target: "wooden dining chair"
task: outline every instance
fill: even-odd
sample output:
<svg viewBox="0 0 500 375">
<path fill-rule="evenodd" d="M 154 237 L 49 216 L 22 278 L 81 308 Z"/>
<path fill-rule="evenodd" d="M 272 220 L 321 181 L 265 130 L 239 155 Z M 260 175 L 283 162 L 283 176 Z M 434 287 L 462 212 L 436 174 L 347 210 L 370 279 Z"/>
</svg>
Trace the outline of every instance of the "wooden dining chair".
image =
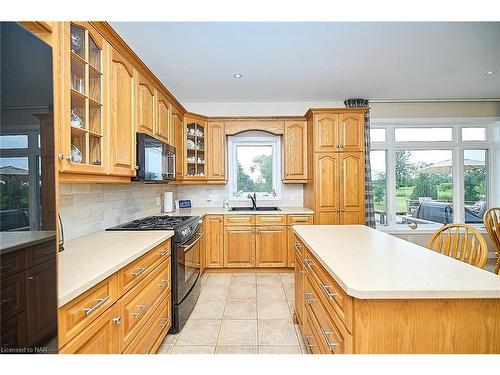
<svg viewBox="0 0 500 375">
<path fill-rule="evenodd" d="M 435 232 L 429 243 L 428 247 L 435 251 L 462 261 L 477 267 L 483 268 L 486 263 L 488 251 L 486 241 L 476 229 L 469 225 L 463 224 L 447 224 Z"/>
<path fill-rule="evenodd" d="M 484 218 L 484 223 L 489 236 L 492 242 L 495 247 L 495 253 L 497 257 L 495 272 L 496 274 L 500 274 L 500 207 L 489 208 L 485 213 Z"/>
</svg>

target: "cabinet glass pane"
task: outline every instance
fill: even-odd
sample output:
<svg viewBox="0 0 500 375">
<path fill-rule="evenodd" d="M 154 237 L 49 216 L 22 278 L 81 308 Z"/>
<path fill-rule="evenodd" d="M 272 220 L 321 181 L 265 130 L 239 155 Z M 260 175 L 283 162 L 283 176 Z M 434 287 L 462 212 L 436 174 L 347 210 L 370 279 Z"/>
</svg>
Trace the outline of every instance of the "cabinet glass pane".
<svg viewBox="0 0 500 375">
<path fill-rule="evenodd" d="M 86 133 L 77 129 L 72 128 L 71 135 L 71 147 L 72 163 L 86 163 Z"/>
<path fill-rule="evenodd" d="M 95 101 L 96 101 L 100 103 L 101 101 L 101 75 L 93 70 L 89 70 L 89 97 Z"/>
<path fill-rule="evenodd" d="M 85 30 L 82 28 L 72 25 L 70 31 L 70 47 L 71 51 L 78 55 L 83 59 L 85 59 Z"/>
<path fill-rule="evenodd" d="M 89 163 L 95 165 L 101 165 L 101 137 L 98 137 L 93 135 L 89 135 Z"/>
<path fill-rule="evenodd" d="M 86 129 L 86 121 L 85 100 L 87 100 L 76 93 L 72 92 L 71 95 L 71 111 L 70 116 L 71 126 L 75 128 Z"/>
<path fill-rule="evenodd" d="M 71 88 L 85 95 L 85 65 L 76 58 L 72 57 L 71 60 Z"/>
<path fill-rule="evenodd" d="M 89 36 L 89 64 L 93 67 L 99 71 L 101 71 L 101 51 L 97 45 L 95 43 L 90 35 Z"/>
<path fill-rule="evenodd" d="M 89 130 L 94 133 L 98 134 L 102 134 L 101 131 L 101 106 L 97 104 L 90 101 L 89 104 Z"/>
</svg>

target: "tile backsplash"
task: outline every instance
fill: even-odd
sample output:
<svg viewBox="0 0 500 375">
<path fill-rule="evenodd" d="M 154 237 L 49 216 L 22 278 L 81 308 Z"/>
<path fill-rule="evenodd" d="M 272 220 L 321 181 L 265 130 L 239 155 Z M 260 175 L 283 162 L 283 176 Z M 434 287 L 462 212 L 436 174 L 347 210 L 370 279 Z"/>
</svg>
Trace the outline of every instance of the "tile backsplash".
<svg viewBox="0 0 500 375">
<path fill-rule="evenodd" d="M 176 186 L 136 183 L 116 184 L 111 185 L 97 184 L 61 184 L 59 190 L 59 211 L 63 223 L 65 240 L 74 238 L 98 231 L 142 217 L 161 213 L 161 207 L 157 205 L 157 200 L 162 192 L 173 191 L 175 196 Z"/>
</svg>

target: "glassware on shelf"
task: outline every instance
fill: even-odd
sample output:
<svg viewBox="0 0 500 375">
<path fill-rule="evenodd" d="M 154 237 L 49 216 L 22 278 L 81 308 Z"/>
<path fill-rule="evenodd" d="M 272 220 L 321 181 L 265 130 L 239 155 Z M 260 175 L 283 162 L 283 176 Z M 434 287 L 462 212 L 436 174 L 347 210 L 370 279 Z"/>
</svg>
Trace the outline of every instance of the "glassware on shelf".
<svg viewBox="0 0 500 375">
<path fill-rule="evenodd" d="M 77 115 L 73 109 L 71 111 L 71 126 L 76 127 L 74 128 L 84 129 L 84 124 L 82 119 Z"/>
</svg>

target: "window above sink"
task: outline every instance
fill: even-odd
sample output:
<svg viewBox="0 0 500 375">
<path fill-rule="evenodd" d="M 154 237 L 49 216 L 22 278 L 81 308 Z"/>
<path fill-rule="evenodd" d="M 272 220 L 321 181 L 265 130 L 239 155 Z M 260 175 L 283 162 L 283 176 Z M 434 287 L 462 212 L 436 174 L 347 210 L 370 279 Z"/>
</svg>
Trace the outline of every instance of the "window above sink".
<svg viewBox="0 0 500 375">
<path fill-rule="evenodd" d="M 281 137 L 263 132 L 257 131 L 251 131 L 228 137 L 228 161 L 229 177 L 228 175 L 229 195 L 231 200 L 235 200 L 244 201 L 249 200 L 248 195 L 253 194 L 255 189 L 257 201 L 262 200 L 281 200 Z"/>
</svg>

